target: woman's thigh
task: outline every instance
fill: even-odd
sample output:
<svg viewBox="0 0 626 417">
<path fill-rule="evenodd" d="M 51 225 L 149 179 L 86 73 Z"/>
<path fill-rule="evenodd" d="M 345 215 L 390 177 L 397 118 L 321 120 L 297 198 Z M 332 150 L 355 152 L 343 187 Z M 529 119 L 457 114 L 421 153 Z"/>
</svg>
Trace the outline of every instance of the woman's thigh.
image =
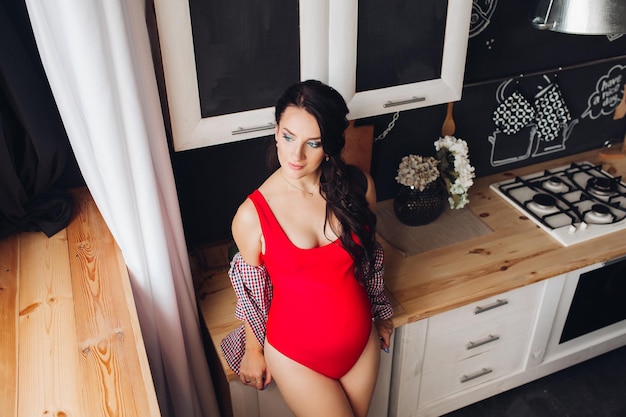
<svg viewBox="0 0 626 417">
<path fill-rule="evenodd" d="M 374 326 L 372 326 L 372 331 L 368 342 L 358 361 L 348 373 L 339 380 L 347 396 L 356 417 L 366 417 L 377 380 L 380 357 L 380 342 Z"/>
<path fill-rule="evenodd" d="M 323 416 L 354 417 L 351 407 L 351 404 L 339 381 L 329 378 L 306 367 L 296 362 L 282 354 L 274 348 L 266 340 L 264 348 L 266 363 L 271 374 L 279 389 L 284 400 L 296 417 L 316 417 Z"/>
</svg>

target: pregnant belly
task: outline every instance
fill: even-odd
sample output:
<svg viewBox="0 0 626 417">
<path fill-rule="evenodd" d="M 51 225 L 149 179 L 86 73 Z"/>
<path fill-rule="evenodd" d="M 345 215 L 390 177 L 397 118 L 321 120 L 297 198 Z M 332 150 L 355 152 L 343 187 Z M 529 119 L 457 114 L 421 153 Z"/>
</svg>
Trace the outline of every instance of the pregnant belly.
<svg viewBox="0 0 626 417">
<path fill-rule="evenodd" d="M 269 342 L 284 355 L 326 376 L 337 379 L 349 371 L 360 356 L 368 340 L 371 329 L 371 311 L 369 301 L 362 287 L 358 286 L 349 292 L 341 294 L 333 290 L 332 294 L 309 294 L 287 298 L 275 293 L 267 324 L 267 337 Z"/>
</svg>

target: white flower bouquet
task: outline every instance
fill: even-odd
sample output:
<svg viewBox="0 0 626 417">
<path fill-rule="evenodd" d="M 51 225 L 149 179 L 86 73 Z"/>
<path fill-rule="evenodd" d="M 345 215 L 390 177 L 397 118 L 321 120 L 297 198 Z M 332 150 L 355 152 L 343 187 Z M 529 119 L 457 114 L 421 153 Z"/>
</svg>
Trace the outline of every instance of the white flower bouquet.
<svg viewBox="0 0 626 417">
<path fill-rule="evenodd" d="M 450 207 L 453 209 L 463 208 L 469 201 L 468 196 L 469 189 L 473 184 L 473 179 L 475 176 L 475 169 L 470 163 L 468 146 L 466 142 L 453 136 L 446 136 L 434 142 L 437 158 L 440 162 L 439 169 L 444 180 L 448 191 Z"/>
<path fill-rule="evenodd" d="M 418 155 L 408 155 L 402 158 L 395 180 L 400 184 L 424 191 L 426 186 L 441 177 L 444 180 L 448 195 L 448 199 L 451 209 L 463 208 L 469 202 L 468 192 L 473 183 L 473 178 L 475 177 L 474 168 L 470 163 L 467 143 L 463 140 L 450 136 L 445 136 L 434 142 L 437 157 L 425 157 Z"/>
</svg>

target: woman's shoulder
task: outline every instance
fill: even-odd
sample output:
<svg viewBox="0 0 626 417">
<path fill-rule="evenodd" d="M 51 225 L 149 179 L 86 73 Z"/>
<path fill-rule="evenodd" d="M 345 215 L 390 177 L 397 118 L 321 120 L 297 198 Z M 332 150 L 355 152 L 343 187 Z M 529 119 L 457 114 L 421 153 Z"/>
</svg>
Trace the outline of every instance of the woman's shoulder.
<svg viewBox="0 0 626 417">
<path fill-rule="evenodd" d="M 262 199 L 266 201 L 268 196 L 272 195 L 275 181 L 273 174 L 261 184 L 258 188 L 251 192 L 238 208 L 233 219 L 231 227 L 234 239 L 246 239 L 251 236 L 254 236 L 253 240 L 261 236 L 261 226 L 256 204 L 254 203 L 253 199 Z"/>
<path fill-rule="evenodd" d="M 257 225 L 259 225 L 259 221 L 255 206 L 250 198 L 246 198 L 244 202 L 242 202 L 236 212 L 232 222 L 233 229 L 238 228 L 245 228 Z"/>
<path fill-rule="evenodd" d="M 231 225 L 232 236 L 237 246 L 245 261 L 252 265 L 258 265 L 260 261 L 261 242 L 262 236 L 260 221 L 254 203 L 248 198 L 239 206 Z"/>
</svg>

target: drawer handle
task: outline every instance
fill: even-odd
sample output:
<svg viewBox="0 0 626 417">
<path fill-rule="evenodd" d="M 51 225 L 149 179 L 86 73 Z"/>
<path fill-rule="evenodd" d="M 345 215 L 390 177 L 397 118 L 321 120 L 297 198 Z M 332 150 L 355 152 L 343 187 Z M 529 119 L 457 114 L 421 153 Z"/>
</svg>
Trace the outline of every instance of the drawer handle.
<svg viewBox="0 0 626 417">
<path fill-rule="evenodd" d="M 268 123 L 268 124 L 260 126 L 245 128 L 240 127 L 233 131 L 231 131 L 231 134 L 234 135 L 242 134 L 260 131 L 274 129 L 275 127 L 275 123 Z"/>
<path fill-rule="evenodd" d="M 500 337 L 496 335 L 488 335 L 487 337 L 481 340 L 477 341 L 471 341 L 467 343 L 466 349 L 469 350 L 494 342 L 500 339 Z"/>
<path fill-rule="evenodd" d="M 385 108 L 403 105 L 413 103 L 425 101 L 427 99 L 424 97 L 416 97 L 414 96 L 410 99 L 409 99 L 398 101 L 388 101 L 382 106 Z"/>
<path fill-rule="evenodd" d="M 508 304 L 507 300 L 498 299 L 492 304 L 483 307 L 479 306 L 475 307 L 474 314 L 480 314 L 496 308 L 501 307 Z"/>
<path fill-rule="evenodd" d="M 465 383 L 493 372 L 494 371 L 490 368 L 482 368 L 482 369 L 472 374 L 466 375 L 462 375 L 462 376 L 460 380 L 461 383 Z"/>
</svg>

